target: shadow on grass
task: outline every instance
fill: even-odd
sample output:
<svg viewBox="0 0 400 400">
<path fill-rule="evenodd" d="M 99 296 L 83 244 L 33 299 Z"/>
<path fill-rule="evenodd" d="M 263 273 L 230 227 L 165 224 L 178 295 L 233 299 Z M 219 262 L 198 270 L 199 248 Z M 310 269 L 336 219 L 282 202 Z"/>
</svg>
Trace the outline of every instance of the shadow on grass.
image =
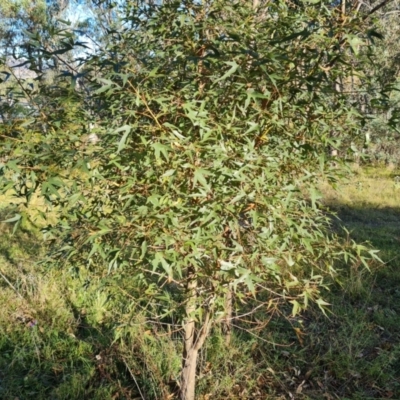
<svg viewBox="0 0 400 400">
<path fill-rule="evenodd" d="M 362 400 L 375 399 L 400 399 L 400 213 L 400 207 L 375 207 L 367 203 L 357 206 L 336 202 L 331 202 L 326 206 L 340 218 L 333 221 L 333 229 L 347 238 L 347 234 L 339 227 L 345 227 L 349 232 L 349 237 L 359 243 L 368 242 L 370 247 L 377 249 L 384 264 L 373 263 L 369 272 L 363 267 L 342 266 L 339 278 L 340 283 L 331 283 L 329 292 L 324 294 L 324 298 L 331 304 L 330 312 L 326 318 L 319 310 L 312 306 L 300 317 L 290 318 L 290 310 L 287 310 L 288 320 L 284 322 L 281 318 L 272 319 L 265 330 L 258 334 L 272 342 L 286 345 L 292 343 L 290 347 L 272 347 L 268 344 L 258 342 L 253 358 L 260 371 L 259 381 L 265 382 L 265 393 L 274 393 L 268 398 L 277 399 L 280 393 L 284 398 L 305 399 L 342 399 Z M 259 320 L 263 319 L 262 312 L 256 316 Z"/>
<path fill-rule="evenodd" d="M 315 325 L 316 331 L 311 336 L 326 337 L 326 355 L 331 355 L 336 365 L 335 376 L 340 378 L 341 384 L 336 386 L 342 389 L 337 393 L 346 398 L 365 399 L 369 398 L 400 399 L 400 207 L 378 207 L 365 203 L 354 207 L 348 204 L 330 203 L 329 208 L 336 213 L 339 219 L 334 222 L 335 227 L 344 226 L 349 232 L 349 237 L 359 243 L 368 242 L 370 247 L 379 250 L 379 257 L 384 261 L 383 265 L 371 265 L 371 272 L 361 271 L 350 271 L 347 282 L 341 287 L 334 288 L 330 295 L 334 315 L 322 330 Z M 325 336 L 331 330 L 331 337 Z"/>
<path fill-rule="evenodd" d="M 337 214 L 338 219 L 334 219 L 334 224 L 336 228 L 343 225 L 350 233 L 350 237 L 359 243 L 365 242 L 369 242 L 372 247 L 380 251 L 380 258 L 388 265 L 400 270 L 400 204 L 399 208 L 383 207 L 375 207 L 367 204 L 352 206 L 345 204 L 340 204 L 330 203 L 329 208 Z"/>
</svg>

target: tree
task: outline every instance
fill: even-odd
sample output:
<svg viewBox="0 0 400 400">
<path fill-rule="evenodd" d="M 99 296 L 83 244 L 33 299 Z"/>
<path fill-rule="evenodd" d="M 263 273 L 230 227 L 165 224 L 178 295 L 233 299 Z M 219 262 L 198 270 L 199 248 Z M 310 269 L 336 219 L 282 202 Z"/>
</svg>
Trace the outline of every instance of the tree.
<svg viewBox="0 0 400 400">
<path fill-rule="evenodd" d="M 128 269 L 140 292 L 137 299 L 149 313 L 149 323 L 156 320 L 182 329 L 182 370 L 179 382 L 181 399 L 194 400 L 197 356 L 211 329 L 223 322 L 228 335 L 231 320 L 239 317 L 243 307 L 250 313 L 261 306 L 268 312 L 290 301 L 294 316 L 314 301 L 324 310 L 320 291 L 327 276 L 334 276 L 339 260 L 364 262 L 375 255 L 359 245 L 343 243 L 330 231 L 328 218 L 320 208 L 316 184 L 321 177 L 336 179 L 326 150 L 328 146 L 337 147 L 342 139 L 356 137 L 361 133 L 360 115 L 348 100 L 345 92 L 337 92 L 332 82 L 352 76 L 355 71 L 349 60 L 356 38 L 359 45 L 368 45 L 365 22 L 355 14 L 344 19 L 330 3 L 286 2 L 257 3 L 213 1 L 178 1 L 125 3 L 122 8 L 123 18 L 119 28 L 109 32 L 106 47 L 85 62 L 85 78 L 90 90 L 90 103 L 83 92 L 75 89 L 76 74 L 67 74 L 58 85 L 37 87 L 33 95 L 45 100 L 38 116 L 26 122 L 23 140 L 8 140 L 2 151 L 10 160 L 2 164 L 2 191 L 13 189 L 17 195 L 25 197 L 27 208 L 34 192 L 59 211 L 59 223 L 43 230 L 48 239 L 54 242 L 50 260 L 100 270 Z M 87 141 L 87 125 L 93 123 L 100 142 Z M 25 216 L 21 212 L 12 220 L 18 224 Z M 367 65 L 360 63 L 356 66 L 361 72 Z"/>
<path fill-rule="evenodd" d="M 399 159 L 398 143 L 399 139 L 399 87 L 399 36 L 400 32 L 398 23 L 399 7 L 398 2 L 391 2 L 378 10 L 375 16 L 375 21 L 381 40 L 376 41 L 376 47 L 373 56 L 373 64 L 363 80 L 364 88 L 364 93 L 359 101 L 364 112 L 369 119 L 366 124 L 366 134 L 368 138 L 364 151 L 369 155 L 372 160 L 398 163 Z M 369 5 L 368 9 L 373 9 L 373 5 Z"/>
<path fill-rule="evenodd" d="M 21 40 L 23 36 L 22 31 L 24 29 L 29 29 L 34 26 L 44 25 L 46 18 L 46 2 L 41 0 L 33 2 L 21 0 L 5 0 L 0 6 L 0 15 L 1 19 L 0 32 L 0 39 L 3 47 L 2 51 L 3 55 L 11 55 L 17 46 L 21 44 Z"/>
</svg>

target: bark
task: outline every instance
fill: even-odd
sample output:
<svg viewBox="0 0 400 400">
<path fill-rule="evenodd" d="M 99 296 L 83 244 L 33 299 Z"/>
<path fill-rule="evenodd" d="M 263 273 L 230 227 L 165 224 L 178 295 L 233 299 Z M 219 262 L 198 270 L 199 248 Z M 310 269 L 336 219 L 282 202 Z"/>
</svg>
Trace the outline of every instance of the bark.
<svg viewBox="0 0 400 400">
<path fill-rule="evenodd" d="M 204 323 L 197 335 L 195 323 L 192 319 L 185 327 L 185 339 L 184 354 L 182 366 L 181 378 L 180 399 L 183 400 L 195 400 L 196 371 L 198 354 L 208 336 L 210 325 L 210 312 L 206 312 Z M 186 340 L 186 332 L 192 332 L 191 337 Z"/>
<path fill-rule="evenodd" d="M 198 351 L 194 347 L 187 352 L 183 361 L 183 365 L 181 377 L 181 400 L 195 400 L 196 371 Z"/>
<path fill-rule="evenodd" d="M 232 305 L 233 295 L 232 288 L 229 286 L 228 290 L 226 294 L 225 303 L 225 317 L 223 321 L 222 329 L 225 336 L 225 341 L 226 345 L 229 345 L 231 341 L 231 332 L 232 328 L 231 324 L 232 316 Z"/>
<path fill-rule="evenodd" d="M 181 391 L 180 396 L 182 400 L 194 400 L 195 392 L 195 382 L 197 358 L 197 352 L 195 349 L 195 322 L 192 316 L 196 309 L 196 301 L 197 293 L 196 295 L 197 282 L 194 276 L 195 272 L 193 268 L 189 273 L 187 287 L 187 292 L 189 297 L 186 306 L 186 313 L 187 319 L 184 328 L 184 340 L 183 359 L 181 377 Z"/>
<path fill-rule="evenodd" d="M 193 317 L 193 313 L 196 311 L 197 303 L 197 282 L 194 267 L 189 273 L 188 278 L 188 282 L 186 287 L 188 295 L 188 300 L 186 306 L 186 313 L 187 319 L 184 325 L 184 342 L 182 366 L 181 376 L 180 395 L 180 400 L 195 400 L 196 371 L 198 354 L 199 351 L 202 347 L 208 335 L 210 326 L 210 310 L 206 310 L 203 324 L 201 329 L 197 330 L 196 323 Z"/>
</svg>

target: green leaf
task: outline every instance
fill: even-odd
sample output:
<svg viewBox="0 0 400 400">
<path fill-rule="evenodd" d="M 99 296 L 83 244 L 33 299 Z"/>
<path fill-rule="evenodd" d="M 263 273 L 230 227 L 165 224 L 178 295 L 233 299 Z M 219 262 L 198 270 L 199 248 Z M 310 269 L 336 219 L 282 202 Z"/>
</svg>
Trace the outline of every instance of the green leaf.
<svg viewBox="0 0 400 400">
<path fill-rule="evenodd" d="M 94 90 L 94 94 L 98 94 L 97 95 L 107 91 L 112 87 L 111 83 L 110 85 L 105 85 L 95 91 Z"/>
<path fill-rule="evenodd" d="M 122 131 L 124 131 L 125 132 L 119 142 L 118 146 L 117 153 L 120 153 L 121 151 L 125 146 L 125 145 L 127 138 L 131 131 L 131 126 L 127 125 L 125 125 L 115 130 L 114 133 L 118 133 Z"/>
<path fill-rule="evenodd" d="M 176 171 L 175 169 L 170 169 L 166 171 L 162 176 L 164 178 L 172 176 Z"/>
<path fill-rule="evenodd" d="M 237 61 L 229 61 L 224 63 L 232 67 L 221 77 L 213 81 L 216 83 L 225 80 L 229 77 L 236 72 L 239 67 L 239 65 L 235 62 Z"/>
<path fill-rule="evenodd" d="M 16 222 L 18 221 L 23 217 L 20 214 L 16 214 L 15 216 L 6 220 L 0 221 L 6 223 L 12 222 Z"/>
<path fill-rule="evenodd" d="M 364 43 L 362 39 L 357 36 L 348 34 L 350 35 L 345 35 L 345 37 L 347 40 L 347 41 L 351 47 L 355 55 L 359 55 L 360 45 L 361 47 Z"/>
<path fill-rule="evenodd" d="M 313 186 L 310 190 L 311 202 L 312 202 L 312 206 L 315 210 L 317 207 L 317 201 L 321 199 L 322 197 L 321 193 L 315 188 Z"/>
<path fill-rule="evenodd" d="M 292 301 L 288 301 L 293 305 L 292 310 L 292 316 L 294 317 L 302 310 L 302 306 L 300 304 L 297 300 L 290 300 Z"/>
<path fill-rule="evenodd" d="M 145 239 L 142 243 L 141 248 L 141 257 L 139 258 L 144 259 L 145 256 L 147 251 L 147 243 Z"/>
<path fill-rule="evenodd" d="M 155 156 L 157 160 L 161 160 L 161 159 L 160 155 L 162 154 L 167 162 L 169 160 L 168 153 L 169 148 L 166 146 L 160 143 L 153 143 L 151 146 L 154 148 L 155 152 Z"/>
<path fill-rule="evenodd" d="M 157 252 L 153 261 L 152 262 L 153 267 L 153 271 L 156 271 L 157 270 L 159 265 L 161 264 L 162 267 L 166 273 L 167 273 L 168 277 L 172 277 L 172 270 L 170 265 L 164 258 L 162 253 Z"/>
<path fill-rule="evenodd" d="M 325 316 L 327 315 L 326 312 L 327 307 L 331 305 L 332 304 L 328 303 L 321 298 L 319 298 L 315 301 L 318 306 Z"/>
<path fill-rule="evenodd" d="M 207 191 L 211 190 L 210 185 L 208 184 L 206 179 L 205 176 L 209 176 L 212 174 L 206 170 L 199 168 L 197 169 L 196 170 L 195 168 L 193 185 L 196 186 L 197 182 L 199 182 Z"/>
</svg>

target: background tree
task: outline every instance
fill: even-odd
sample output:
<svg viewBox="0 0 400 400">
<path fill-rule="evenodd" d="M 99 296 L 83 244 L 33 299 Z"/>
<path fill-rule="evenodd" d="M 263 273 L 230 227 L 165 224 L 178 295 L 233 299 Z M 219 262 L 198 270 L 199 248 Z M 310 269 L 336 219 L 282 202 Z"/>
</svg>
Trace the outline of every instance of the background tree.
<svg viewBox="0 0 400 400">
<path fill-rule="evenodd" d="M 398 150 L 399 136 L 399 84 L 399 66 L 400 54 L 398 45 L 400 36 L 399 21 L 400 10 L 398 2 L 394 1 L 379 10 L 375 16 L 375 21 L 378 31 L 382 33 L 382 40 L 377 41 L 374 56 L 374 62 L 368 75 L 370 84 L 365 86 L 366 92 L 361 103 L 366 115 L 370 118 L 371 122 L 367 124 L 366 129 L 368 137 L 368 146 L 365 150 L 369 157 L 370 161 L 384 162 L 389 164 L 398 164 L 400 159 Z M 374 6 L 370 5 L 370 9 Z"/>
</svg>

